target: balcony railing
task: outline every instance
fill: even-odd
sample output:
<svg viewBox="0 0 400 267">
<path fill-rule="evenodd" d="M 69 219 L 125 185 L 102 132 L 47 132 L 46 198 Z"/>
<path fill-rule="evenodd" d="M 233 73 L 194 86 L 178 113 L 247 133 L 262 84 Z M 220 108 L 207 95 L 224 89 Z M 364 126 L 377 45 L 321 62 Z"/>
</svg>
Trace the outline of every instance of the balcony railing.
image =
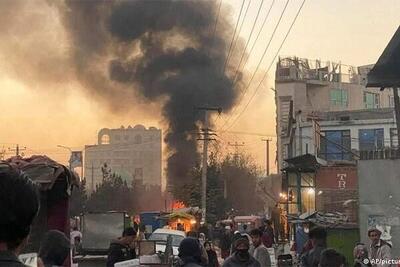
<svg viewBox="0 0 400 267">
<path fill-rule="evenodd" d="M 396 159 L 400 158 L 400 153 L 399 149 L 395 148 L 383 148 L 385 149 L 375 150 L 363 151 L 359 151 L 360 159 L 361 160 L 367 160 L 386 159 Z"/>
</svg>

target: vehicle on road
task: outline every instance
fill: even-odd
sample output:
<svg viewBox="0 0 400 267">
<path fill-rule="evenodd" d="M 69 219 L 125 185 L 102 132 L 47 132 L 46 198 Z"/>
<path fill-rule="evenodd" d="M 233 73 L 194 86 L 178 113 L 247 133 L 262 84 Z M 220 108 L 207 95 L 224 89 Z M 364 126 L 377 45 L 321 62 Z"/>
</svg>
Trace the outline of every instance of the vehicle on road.
<svg viewBox="0 0 400 267">
<path fill-rule="evenodd" d="M 166 244 L 168 236 L 171 236 L 172 240 L 173 255 L 176 256 L 178 255 L 178 249 L 181 242 L 186 236 L 185 232 L 176 230 L 166 229 L 156 229 L 151 235 L 149 239 L 149 240 L 156 241 L 156 251 L 159 252 L 165 252 L 166 246 Z"/>
</svg>

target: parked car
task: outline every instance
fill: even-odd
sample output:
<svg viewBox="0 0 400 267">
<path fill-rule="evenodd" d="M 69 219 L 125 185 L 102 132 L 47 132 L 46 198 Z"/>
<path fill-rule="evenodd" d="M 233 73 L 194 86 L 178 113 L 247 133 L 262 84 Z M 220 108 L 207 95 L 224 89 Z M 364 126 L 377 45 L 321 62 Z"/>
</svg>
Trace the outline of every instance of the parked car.
<svg viewBox="0 0 400 267">
<path fill-rule="evenodd" d="M 156 250 L 157 252 L 162 251 L 160 252 L 165 252 L 166 246 L 166 244 L 168 236 L 171 236 L 172 238 L 173 255 L 176 256 L 178 255 L 178 249 L 181 242 L 186 236 L 185 232 L 176 230 L 166 229 L 158 229 L 152 233 L 149 239 L 149 240 L 158 241 L 160 242 L 156 242 Z"/>
</svg>

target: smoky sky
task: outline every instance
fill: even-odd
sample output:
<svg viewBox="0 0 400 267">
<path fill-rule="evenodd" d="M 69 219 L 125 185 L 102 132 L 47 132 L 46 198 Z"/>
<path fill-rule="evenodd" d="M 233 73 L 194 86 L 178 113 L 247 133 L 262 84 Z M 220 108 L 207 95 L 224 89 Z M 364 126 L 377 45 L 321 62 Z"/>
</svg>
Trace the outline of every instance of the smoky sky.
<svg viewBox="0 0 400 267">
<path fill-rule="evenodd" d="M 190 172 L 199 161 L 197 133 L 204 118 L 204 112 L 199 111 L 197 107 L 220 107 L 227 113 L 234 105 L 241 86 L 241 73 L 234 87 L 232 69 L 236 69 L 237 55 L 243 46 L 240 40 L 229 64 L 224 68 L 233 31 L 225 8 L 218 12 L 218 2 L 197 0 L 189 1 L 177 0 L 86 1 L 66 0 L 57 2 L 49 1 L 45 2 L 51 9 L 57 11 L 65 36 L 65 53 L 56 70 L 60 69 L 63 77 L 74 77 L 82 86 L 88 95 L 107 103 L 111 111 L 118 112 L 133 107 L 138 96 L 149 103 L 157 103 L 161 105 L 162 115 L 167 124 L 165 140 L 168 149 L 167 174 L 169 187 L 176 188 L 185 183 Z M 45 68 L 51 70 L 51 64 L 57 65 L 57 58 L 49 57 L 53 60 Z M 217 30 L 213 31 L 218 14 L 219 13 Z M 20 8 L 16 6 L 13 12 L 17 15 Z M 46 72 L 36 71 L 45 77 Z M 24 1 L 18 1 L 22 7 Z M 46 54 L 46 50 L 39 53 Z"/>
</svg>

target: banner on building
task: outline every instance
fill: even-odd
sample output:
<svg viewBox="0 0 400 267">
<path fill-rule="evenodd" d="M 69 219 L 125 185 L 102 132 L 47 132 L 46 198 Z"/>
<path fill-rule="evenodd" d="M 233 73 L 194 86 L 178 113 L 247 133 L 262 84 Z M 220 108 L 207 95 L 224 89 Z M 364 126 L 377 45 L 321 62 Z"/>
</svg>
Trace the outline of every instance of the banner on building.
<svg viewBox="0 0 400 267">
<path fill-rule="evenodd" d="M 83 158 L 82 151 L 72 151 L 71 154 L 70 161 L 70 165 L 72 169 L 78 167 L 82 167 L 83 165 Z"/>
</svg>

